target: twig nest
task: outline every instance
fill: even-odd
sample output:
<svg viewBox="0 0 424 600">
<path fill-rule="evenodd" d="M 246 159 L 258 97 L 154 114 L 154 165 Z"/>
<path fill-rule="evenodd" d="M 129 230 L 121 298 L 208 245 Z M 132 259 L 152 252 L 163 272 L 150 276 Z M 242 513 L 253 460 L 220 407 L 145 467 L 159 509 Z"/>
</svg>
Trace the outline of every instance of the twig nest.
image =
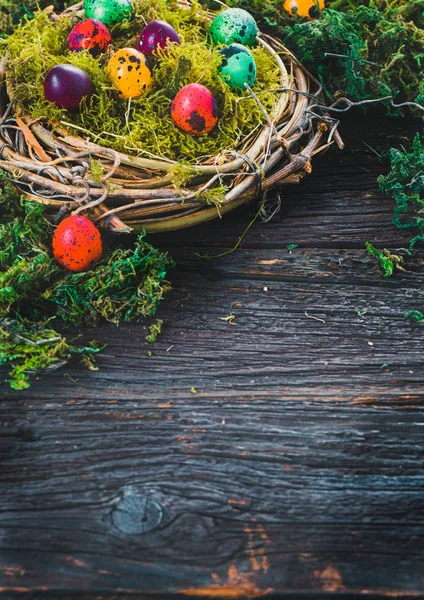
<svg viewBox="0 0 424 600">
<path fill-rule="evenodd" d="M 85 50 L 89 51 L 92 56 L 96 57 L 105 52 L 106 52 L 111 42 L 111 34 L 105 25 L 99 20 L 88 18 L 78 23 L 72 30 L 68 37 L 67 44 L 68 50 L 74 52 L 80 52 Z"/>
<path fill-rule="evenodd" d="M 59 107 L 72 111 L 77 110 L 84 98 L 89 99 L 95 91 L 94 85 L 88 74 L 80 68 L 73 65 L 65 64 L 61 64 L 51 68 L 45 79 L 44 88 L 44 93 L 46 100 L 55 104 Z"/>
<path fill-rule="evenodd" d="M 203 135 L 212 132 L 218 121 L 218 108 L 216 100 L 212 93 L 205 86 L 198 84 L 188 84 L 179 91 L 174 100 L 171 109 L 171 116 L 176 126 L 185 133 L 195 136 Z"/>
<path fill-rule="evenodd" d="M 259 32 L 248 12 L 230 8 L 217 16 L 203 10 L 187 11 L 190 0 L 170 5 L 162 0 L 139 0 L 150 17 L 174 24 L 177 31 L 184 31 L 183 42 L 157 54 L 153 82 L 148 59 L 139 49 L 127 48 L 129 30 L 135 40 L 145 26 L 140 14 L 132 22 L 111 31 L 118 51 L 110 60 L 106 57 L 93 60 L 85 51 L 72 55 L 72 61 L 82 69 L 65 64 L 70 56 L 63 56 L 64 41 L 57 38 L 56 31 L 70 33 L 81 5 L 69 8 L 55 20 L 45 12 L 37 13 L 33 21 L 22 24 L 7 42 L 9 51 L 5 64 L 7 93 L 0 96 L 4 140 L 0 168 L 14 176 L 19 172 L 17 186 L 26 197 L 45 204 L 48 218 L 57 223 L 68 211 L 93 217 L 96 223 L 117 233 L 136 231 L 157 232 L 185 228 L 220 217 L 277 186 L 295 183 L 311 170 L 312 158 L 334 142 L 343 147 L 337 132 L 338 119 L 327 111 L 322 87 L 277 38 Z M 39 90 L 46 77 L 39 60 L 34 71 L 28 68 L 27 55 L 38 52 L 50 30 L 53 44 L 44 50 L 58 64 L 47 77 L 46 96 L 58 106 L 72 108 L 93 92 L 92 80 L 96 82 L 96 96 L 88 103 L 82 103 L 79 112 L 68 116 L 40 98 Z M 89 10 L 106 4 L 106 0 L 85 0 L 89 18 L 99 18 Z M 213 21 L 209 35 L 218 45 L 208 43 L 205 23 Z M 118 100 L 122 98 L 139 98 L 131 107 Z M 119 0 L 128 15 L 129 0 Z M 118 98 L 110 90 L 109 79 L 118 92 Z M 67 263 L 69 252 L 57 256 Z M 152 46 L 158 49 L 161 42 L 154 38 Z M 256 81 L 253 87 L 254 63 L 256 67 Z M 187 14 L 194 27 L 187 27 Z"/>
<path fill-rule="evenodd" d="M 110 60 L 106 70 L 109 77 L 117 89 L 120 97 L 125 98 L 136 98 L 144 94 L 152 86 L 152 74 L 145 57 L 143 53 L 131 48 L 124 48 L 115 53 Z"/>
<path fill-rule="evenodd" d="M 255 19 L 246 10 L 238 8 L 229 8 L 216 16 L 211 25 L 209 31 L 210 38 L 214 44 L 222 44 L 227 45 L 233 43 L 239 43 L 251 47 L 255 45 L 259 31 Z"/>
</svg>

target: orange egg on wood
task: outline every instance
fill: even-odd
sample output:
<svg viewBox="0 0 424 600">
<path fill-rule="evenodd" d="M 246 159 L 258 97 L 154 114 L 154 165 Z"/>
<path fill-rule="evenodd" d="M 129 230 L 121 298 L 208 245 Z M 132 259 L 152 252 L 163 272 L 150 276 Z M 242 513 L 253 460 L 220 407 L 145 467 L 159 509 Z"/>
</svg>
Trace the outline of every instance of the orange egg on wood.
<svg viewBox="0 0 424 600">
<path fill-rule="evenodd" d="M 309 19 L 314 19 L 319 17 L 321 12 L 325 7 L 325 0 L 286 0 L 283 4 L 283 8 L 290 14 L 294 16 L 305 17 Z"/>
<path fill-rule="evenodd" d="M 53 237 L 53 252 L 54 256 L 60 265 L 73 272 L 79 272 L 87 270 L 95 263 L 99 261 L 102 255 L 102 242 L 100 233 L 96 226 L 86 217 L 78 215 L 74 215 L 64 219 L 59 225 L 56 230 Z"/>
</svg>

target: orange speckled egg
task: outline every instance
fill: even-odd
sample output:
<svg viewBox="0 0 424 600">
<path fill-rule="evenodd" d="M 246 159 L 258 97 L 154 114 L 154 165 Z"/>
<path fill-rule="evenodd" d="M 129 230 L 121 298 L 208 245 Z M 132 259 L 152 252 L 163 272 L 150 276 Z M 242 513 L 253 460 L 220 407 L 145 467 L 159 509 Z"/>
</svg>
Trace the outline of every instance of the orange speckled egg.
<svg viewBox="0 0 424 600">
<path fill-rule="evenodd" d="M 100 233 L 96 226 L 87 218 L 76 214 L 65 219 L 60 223 L 55 232 L 53 238 L 53 252 L 54 256 L 60 265 L 73 272 L 79 272 L 87 270 L 96 262 L 99 261 L 102 255 L 102 242 Z"/>
<path fill-rule="evenodd" d="M 211 132 L 218 122 L 218 110 L 217 103 L 215 98 L 208 88 L 199 84 L 188 84 L 179 91 L 172 104 L 171 111 L 171 115 L 174 123 L 182 132 L 195 136 L 202 135 Z"/>
<path fill-rule="evenodd" d="M 294 16 L 306 17 L 309 19 L 314 19 L 319 17 L 321 12 L 325 7 L 325 0 L 286 0 L 283 4 L 283 8 L 289 13 Z"/>
<path fill-rule="evenodd" d="M 145 56 L 142 52 L 136 50 L 131 48 L 125 48 L 118 51 L 113 55 L 108 64 L 106 69 L 108 76 L 116 87 L 119 95 L 123 98 L 135 98 L 140 96 L 148 90 L 152 84 L 152 74 Z"/>
</svg>

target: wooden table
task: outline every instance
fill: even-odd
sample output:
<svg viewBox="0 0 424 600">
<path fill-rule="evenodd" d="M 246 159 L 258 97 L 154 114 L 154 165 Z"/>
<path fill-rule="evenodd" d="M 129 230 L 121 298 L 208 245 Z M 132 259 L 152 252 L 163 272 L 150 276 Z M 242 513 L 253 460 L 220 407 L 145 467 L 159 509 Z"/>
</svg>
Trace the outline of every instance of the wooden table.
<svg viewBox="0 0 424 600">
<path fill-rule="evenodd" d="M 84 337 L 109 343 L 96 374 L 72 367 L 36 382 L 28 393 L 14 393 L 2 385 L 0 408 L 0 597 L 73 598 L 159 597 L 242 598 L 275 593 L 275 597 L 424 597 L 423 391 L 423 328 L 403 316 L 409 309 L 424 309 L 422 251 L 407 263 L 407 271 L 383 280 L 376 261 L 363 251 L 366 240 L 393 250 L 406 243 L 411 232 L 401 233 L 391 224 L 392 201 L 377 191 L 376 176 L 384 170 L 372 149 L 402 142 L 403 122 L 366 119 L 359 112 L 342 131 L 350 149 L 317 159 L 314 173 L 300 185 L 285 189 L 283 208 L 276 222 L 253 225 L 238 251 L 211 261 L 194 255 L 232 249 L 254 213 L 253 207 L 204 227 L 152 240 L 169 250 L 179 264 L 170 275 L 174 289 L 158 312 L 165 323 L 163 334 L 152 347 L 144 342 L 146 324 L 106 325 Z"/>
</svg>

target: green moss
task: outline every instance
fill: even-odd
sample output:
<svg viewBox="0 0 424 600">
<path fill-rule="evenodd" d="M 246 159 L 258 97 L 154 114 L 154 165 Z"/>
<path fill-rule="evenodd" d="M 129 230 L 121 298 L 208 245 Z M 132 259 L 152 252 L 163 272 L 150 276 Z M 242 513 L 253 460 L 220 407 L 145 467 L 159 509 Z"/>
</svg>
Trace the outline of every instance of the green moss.
<svg viewBox="0 0 424 600">
<path fill-rule="evenodd" d="M 126 46 L 133 47 L 145 22 L 158 17 L 170 22 L 178 31 L 182 39 L 182 45 L 174 45 L 166 54 L 160 50 L 154 73 L 154 86 L 148 94 L 129 103 L 118 99 L 105 73 L 106 55 L 96 59 L 87 53 L 67 53 L 64 47 L 71 27 L 67 19 L 51 21 L 47 13 L 38 13 L 33 20 L 20 26 L 7 42 L 12 66 L 11 70 L 17 103 L 34 118 L 45 117 L 54 122 L 65 121 L 86 129 L 98 136 L 98 143 L 123 151 L 130 149 L 180 161 L 193 161 L 201 156 L 218 154 L 223 149 L 232 148 L 265 119 L 254 99 L 246 92 L 234 92 L 222 81 L 217 72 L 221 59 L 218 48 L 209 46 L 206 37 L 206 14 L 195 1 L 191 9 L 182 8 L 173 0 L 168 3 L 164 0 L 136 0 L 136 17 L 131 21 L 117 26 L 112 30 L 115 50 Z M 182 133 L 173 125 L 170 113 L 171 104 L 176 92 L 185 85 L 193 82 L 200 82 L 211 90 L 218 102 L 220 117 L 218 125 L 211 134 L 197 138 Z M 44 101 L 43 87 L 45 75 L 51 67 L 60 63 L 71 63 L 85 70 L 93 80 L 97 93 L 75 116 Z M 274 60 L 262 47 L 253 50 L 258 73 L 255 91 L 267 110 L 271 111 L 275 105 L 279 83 L 279 72 Z"/>
<path fill-rule="evenodd" d="M 424 207 L 423 193 L 424 189 L 424 179 L 423 175 L 424 165 L 424 137 L 418 132 L 413 141 L 411 150 L 391 148 L 389 152 L 391 167 L 389 175 L 379 177 L 380 190 L 394 198 L 396 204 L 393 217 L 393 222 L 398 228 L 415 230 L 415 234 L 410 244 L 411 248 L 419 241 L 424 241 L 424 218 L 422 214 Z"/>
<path fill-rule="evenodd" d="M 38 322 L 31 322 L 27 320 L 15 319 L 17 320 L 4 319 L 0 321 L 0 366 L 8 365 L 10 369 L 8 382 L 13 389 L 22 390 L 30 387 L 29 378 L 30 374 L 37 374 L 43 371 L 56 369 L 67 364 L 73 355 L 78 355 L 88 365 L 92 367 L 94 355 L 100 351 L 99 347 L 94 344 L 88 347 L 76 347 L 69 344 L 65 337 L 52 329 L 49 324 L 49 320 Z"/>
<path fill-rule="evenodd" d="M 53 228 L 43 216 L 44 207 L 36 202 L 21 202 L 8 182 L 4 174 L 0 173 L 1 190 L 0 203 L 0 365 L 11 365 L 10 384 L 17 389 L 24 389 L 29 384 L 27 371 L 36 372 L 48 368 L 54 368 L 65 363 L 69 354 L 83 353 L 83 361 L 88 368 L 94 368 L 90 358 L 92 351 L 77 347 L 69 342 L 66 335 L 53 331 L 50 326 L 50 318 L 55 315 L 60 318 L 57 325 L 97 325 L 102 318 L 112 322 L 137 320 L 154 314 L 159 302 L 169 287 L 166 278 L 167 271 L 172 265 L 171 259 L 148 244 L 143 235 L 139 236 L 134 248 L 110 250 L 106 243 L 103 261 L 90 272 L 74 274 L 60 268 L 51 255 L 51 241 Z"/>
<path fill-rule="evenodd" d="M 180 162 L 171 168 L 168 172 L 168 174 L 174 186 L 178 189 L 184 188 L 196 174 L 196 171 L 190 165 L 185 162 Z"/>
<path fill-rule="evenodd" d="M 424 314 L 421 312 L 417 310 L 411 310 L 407 312 L 404 315 L 405 318 L 408 318 L 415 322 L 419 324 L 424 324 Z"/>
<path fill-rule="evenodd" d="M 222 206 L 225 196 L 229 188 L 225 186 L 217 186 L 219 187 L 209 189 L 199 193 L 196 198 L 204 202 L 208 205 L 214 205 L 218 207 Z"/>
<path fill-rule="evenodd" d="M 78 325 L 95 325 L 102 319 L 115 323 L 123 321 L 135 321 L 154 314 L 158 304 L 169 287 L 165 279 L 168 268 L 173 264 L 171 260 L 146 242 L 142 233 L 138 238 L 133 249 L 116 249 L 91 271 L 69 275 L 61 279 L 44 292 L 43 297 L 57 305 L 57 314 L 66 322 Z"/>
<path fill-rule="evenodd" d="M 162 332 L 162 328 L 164 323 L 163 320 L 159 319 L 149 327 L 149 332 L 146 336 L 146 342 L 150 343 L 154 343 L 158 340 L 157 339 Z"/>
<path fill-rule="evenodd" d="M 382 271 L 384 277 L 388 277 L 392 276 L 396 269 L 403 271 L 405 270 L 402 265 L 404 261 L 403 257 L 398 255 L 392 254 L 389 250 L 385 249 L 382 252 L 376 249 L 371 243 L 367 242 L 365 245 L 368 253 L 379 260 Z"/>
<path fill-rule="evenodd" d="M 415 22 L 410 20 L 412 13 L 416 14 L 417 2 L 404 2 L 411 10 L 401 10 L 392 3 L 375 2 L 371 1 L 363 5 L 345 2 L 336 5 L 347 12 L 336 11 L 334 3 L 323 14 L 321 19 L 315 21 L 299 23 L 283 29 L 283 40 L 295 52 L 299 59 L 316 73 L 329 93 L 334 97 L 346 95 L 353 100 L 361 100 L 377 96 L 400 93 L 411 100 L 419 96 L 421 80 L 420 72 L 424 57 L 424 30 L 420 27 L 421 17 Z"/>
</svg>

